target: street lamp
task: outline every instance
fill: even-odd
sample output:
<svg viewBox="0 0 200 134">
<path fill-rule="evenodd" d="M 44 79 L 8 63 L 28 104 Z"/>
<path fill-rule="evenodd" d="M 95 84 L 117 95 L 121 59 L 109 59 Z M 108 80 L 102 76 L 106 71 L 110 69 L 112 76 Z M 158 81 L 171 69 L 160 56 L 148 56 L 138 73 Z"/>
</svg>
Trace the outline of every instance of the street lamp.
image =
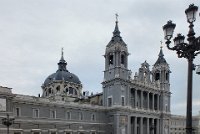
<svg viewBox="0 0 200 134">
<path fill-rule="evenodd" d="M 186 58 L 188 61 L 188 72 L 187 99 L 187 103 L 186 122 L 186 134 L 192 134 L 192 78 L 194 68 L 193 61 L 195 58 L 200 52 L 200 37 L 195 37 L 195 33 L 193 27 L 194 27 L 193 23 L 196 19 L 196 14 L 198 10 L 198 7 L 193 4 L 191 4 L 185 11 L 185 13 L 187 17 L 187 21 L 189 24 L 189 31 L 187 35 L 188 44 L 184 42 L 185 37 L 183 35 L 179 34 L 173 39 L 174 41 L 174 46 L 170 47 L 171 39 L 173 37 L 173 33 L 176 25 L 170 21 L 168 21 L 166 25 L 163 26 L 164 36 L 164 37 L 166 40 L 166 44 L 168 49 L 172 50 L 177 52 L 178 58 Z M 197 69 L 198 74 L 200 74 L 200 70 L 198 71 Z"/>
<path fill-rule="evenodd" d="M 7 114 L 7 118 L 3 118 L 2 120 L 2 124 L 6 126 L 7 126 L 7 134 L 9 134 L 9 127 L 13 124 L 15 119 L 13 118 L 9 118 L 9 114 Z"/>
</svg>

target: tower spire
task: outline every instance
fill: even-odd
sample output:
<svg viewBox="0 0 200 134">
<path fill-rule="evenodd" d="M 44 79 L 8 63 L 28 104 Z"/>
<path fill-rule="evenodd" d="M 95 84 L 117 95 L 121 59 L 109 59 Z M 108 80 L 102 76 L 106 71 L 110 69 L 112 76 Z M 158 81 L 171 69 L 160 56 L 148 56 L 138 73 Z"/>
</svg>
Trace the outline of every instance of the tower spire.
<svg viewBox="0 0 200 134">
<path fill-rule="evenodd" d="M 116 12 L 115 17 L 116 15 L 116 22 L 118 22 L 118 18 L 119 16 Z"/>
<path fill-rule="evenodd" d="M 61 57 L 60 62 L 61 60 L 64 61 L 64 55 L 63 57 L 64 53 L 63 50 L 64 50 L 62 46 L 61 51 Z"/>
<path fill-rule="evenodd" d="M 161 44 L 160 50 L 157 61 L 156 62 L 154 65 L 158 65 L 164 63 L 168 64 L 167 63 L 166 60 L 165 60 L 162 48 L 163 48 Z M 161 43 L 162 45 L 162 40 Z"/>
<path fill-rule="evenodd" d="M 119 15 L 117 13 L 115 14 L 116 18 L 115 24 L 116 22 L 115 27 L 113 34 L 113 37 L 120 37 L 121 39 L 120 32 L 118 26 L 118 19 Z"/>
<path fill-rule="evenodd" d="M 63 50 L 65 49 L 61 48 L 61 56 L 60 60 L 58 64 L 58 69 L 62 71 L 67 71 L 66 68 L 67 63 L 64 59 L 64 54 Z"/>
</svg>

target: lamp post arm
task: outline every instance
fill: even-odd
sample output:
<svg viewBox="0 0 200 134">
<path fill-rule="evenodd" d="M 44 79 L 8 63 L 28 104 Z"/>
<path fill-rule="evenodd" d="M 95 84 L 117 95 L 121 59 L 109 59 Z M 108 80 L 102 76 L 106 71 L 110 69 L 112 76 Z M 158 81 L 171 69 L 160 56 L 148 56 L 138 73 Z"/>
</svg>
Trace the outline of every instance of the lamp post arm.
<svg viewBox="0 0 200 134">
<path fill-rule="evenodd" d="M 169 40 L 166 41 L 167 47 L 167 48 L 171 50 L 175 50 L 175 48 L 174 47 L 170 47 L 170 45 L 171 41 Z"/>
</svg>

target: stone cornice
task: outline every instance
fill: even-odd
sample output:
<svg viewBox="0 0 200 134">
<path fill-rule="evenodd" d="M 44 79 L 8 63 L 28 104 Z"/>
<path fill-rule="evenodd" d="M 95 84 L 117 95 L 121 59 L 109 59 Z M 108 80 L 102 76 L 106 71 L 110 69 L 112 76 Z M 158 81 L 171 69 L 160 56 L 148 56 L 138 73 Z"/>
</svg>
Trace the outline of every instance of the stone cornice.
<svg viewBox="0 0 200 134">
<path fill-rule="evenodd" d="M 16 95 L 18 96 L 14 97 L 13 102 L 15 103 L 28 104 L 35 105 L 48 106 L 65 107 L 75 109 L 80 109 L 97 110 L 105 110 L 105 107 L 97 105 L 83 104 L 72 102 L 59 101 L 51 100 L 46 98 L 42 98 L 33 96 L 20 95 Z"/>
</svg>

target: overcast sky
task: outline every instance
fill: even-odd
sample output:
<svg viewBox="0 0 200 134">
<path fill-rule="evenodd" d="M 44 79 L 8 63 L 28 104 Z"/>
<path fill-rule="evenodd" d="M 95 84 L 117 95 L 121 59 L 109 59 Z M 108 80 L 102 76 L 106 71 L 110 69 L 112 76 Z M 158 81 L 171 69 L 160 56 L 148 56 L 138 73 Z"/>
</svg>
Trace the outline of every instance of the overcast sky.
<svg viewBox="0 0 200 134">
<path fill-rule="evenodd" d="M 146 59 L 151 66 L 156 62 L 161 45 L 160 40 L 164 42 L 162 26 L 170 19 L 177 24 L 175 34 L 180 33 L 187 35 L 188 29 L 188 23 L 186 22 L 185 9 L 188 8 L 189 4 L 194 3 L 198 6 L 200 6 L 199 0 L 192 0 L 188 1 L 178 0 L 78 0 L 1 0 L 0 5 L 0 85 L 13 88 L 13 93 L 38 96 L 37 95 L 42 93 L 41 86 L 46 78 L 57 70 L 57 64 L 61 55 L 61 48 L 64 47 L 64 57 L 68 64 L 67 67 L 69 71 L 77 75 L 83 84 L 83 90 L 87 90 L 94 93 L 102 92 L 102 88 L 101 83 L 103 79 L 104 59 L 105 48 L 107 44 L 111 39 L 115 24 L 115 13 L 119 13 L 119 27 L 123 40 L 127 43 L 129 52 L 129 68 L 134 74 Z M 187 59 L 178 59 L 176 53 L 167 49 L 163 43 L 163 50 L 165 57 L 171 68 L 171 93 L 172 91 L 171 102 L 172 114 L 176 114 L 185 115 L 186 111 L 186 98 L 187 76 Z M 200 78 L 194 71 L 193 92 L 193 112 L 195 116 L 200 110 L 200 88 L 199 84 Z M 198 15 L 194 29 L 198 36 L 200 33 L 200 18 Z M 200 64 L 199 56 L 198 55 L 193 63 Z"/>
</svg>

